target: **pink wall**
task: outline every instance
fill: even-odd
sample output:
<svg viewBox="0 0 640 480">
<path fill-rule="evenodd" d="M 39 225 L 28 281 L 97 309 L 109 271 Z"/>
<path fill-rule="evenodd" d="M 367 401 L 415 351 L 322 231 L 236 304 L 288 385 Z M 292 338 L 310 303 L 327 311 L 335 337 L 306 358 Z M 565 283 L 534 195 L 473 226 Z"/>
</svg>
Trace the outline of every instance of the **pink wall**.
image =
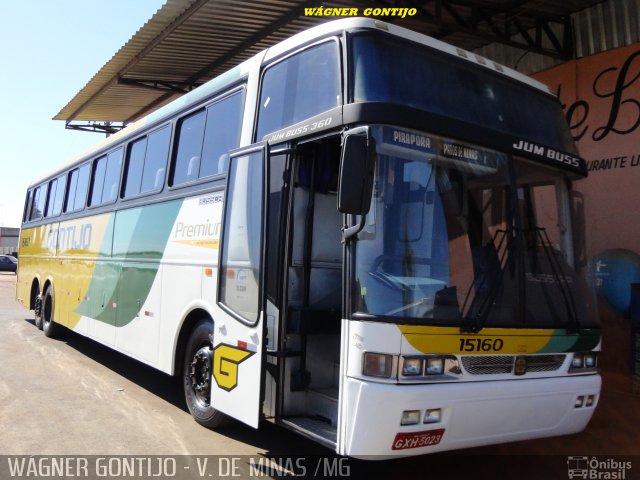
<svg viewBox="0 0 640 480">
<path fill-rule="evenodd" d="M 590 257 L 612 248 L 624 248 L 640 254 L 640 43 L 620 48 L 567 63 L 532 76 L 547 84 L 554 92 L 558 92 L 581 156 L 586 160 L 589 168 L 589 178 L 575 184 L 575 188 L 584 194 L 587 217 L 587 249 Z"/>
</svg>

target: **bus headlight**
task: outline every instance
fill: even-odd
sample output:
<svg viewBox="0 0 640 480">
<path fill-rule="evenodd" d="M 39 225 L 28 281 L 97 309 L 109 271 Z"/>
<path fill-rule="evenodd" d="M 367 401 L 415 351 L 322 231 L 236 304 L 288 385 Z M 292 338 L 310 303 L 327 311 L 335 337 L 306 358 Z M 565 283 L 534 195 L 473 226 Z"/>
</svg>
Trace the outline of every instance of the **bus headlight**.
<svg viewBox="0 0 640 480">
<path fill-rule="evenodd" d="M 426 375 L 442 375 L 444 372 L 444 357 L 428 357 L 426 360 Z"/>
<path fill-rule="evenodd" d="M 597 366 L 597 355 L 595 352 L 591 352 L 584 355 L 584 367 L 588 369 L 596 368 Z"/>
<path fill-rule="evenodd" d="M 584 355 L 580 353 L 575 353 L 573 359 L 572 358 L 571 368 L 574 369 L 580 369 L 584 367 Z"/>
<path fill-rule="evenodd" d="M 458 380 L 462 375 L 462 371 L 460 367 L 458 359 L 452 355 L 428 355 L 418 356 L 412 355 L 399 358 L 399 380 L 406 382 L 429 381 L 427 382 Z"/>
<path fill-rule="evenodd" d="M 384 354 L 367 352 L 364 353 L 363 366 L 363 375 L 376 377 L 391 378 L 393 359 L 392 355 Z"/>
<path fill-rule="evenodd" d="M 463 376 L 458 359 L 453 355 L 416 355 L 402 356 L 364 351 L 362 359 L 362 372 L 364 376 L 398 380 L 402 383 L 435 382 L 457 380 Z"/>
<path fill-rule="evenodd" d="M 422 375 L 423 367 L 423 360 L 420 358 L 405 358 L 403 363 L 402 374 L 404 376 L 418 376 Z"/>
<path fill-rule="evenodd" d="M 598 352 L 576 352 L 573 356 L 569 370 L 569 373 L 584 373 L 593 372 L 597 371 L 598 365 Z"/>
</svg>

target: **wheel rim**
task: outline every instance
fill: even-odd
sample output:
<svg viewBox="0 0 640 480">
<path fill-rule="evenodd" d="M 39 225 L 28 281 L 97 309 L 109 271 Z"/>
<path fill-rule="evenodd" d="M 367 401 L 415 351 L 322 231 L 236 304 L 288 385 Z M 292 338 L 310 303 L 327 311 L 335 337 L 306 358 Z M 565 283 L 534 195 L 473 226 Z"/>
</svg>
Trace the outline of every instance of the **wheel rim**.
<svg viewBox="0 0 640 480">
<path fill-rule="evenodd" d="M 208 407 L 210 404 L 211 367 L 211 359 L 210 348 L 207 346 L 203 346 L 195 353 L 190 364 L 189 377 L 192 391 L 196 402 L 202 407 Z"/>
</svg>

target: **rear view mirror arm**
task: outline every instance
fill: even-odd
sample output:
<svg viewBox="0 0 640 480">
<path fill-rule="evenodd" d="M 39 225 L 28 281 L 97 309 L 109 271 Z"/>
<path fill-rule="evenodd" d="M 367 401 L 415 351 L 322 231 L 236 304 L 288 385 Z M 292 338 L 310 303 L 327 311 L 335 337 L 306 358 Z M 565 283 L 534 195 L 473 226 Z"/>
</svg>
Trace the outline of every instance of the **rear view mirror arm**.
<svg viewBox="0 0 640 480">
<path fill-rule="evenodd" d="M 342 230 L 342 242 L 345 243 L 351 238 L 355 236 L 364 229 L 366 222 L 366 215 L 361 215 L 359 223 L 350 227 L 344 226 Z"/>
</svg>

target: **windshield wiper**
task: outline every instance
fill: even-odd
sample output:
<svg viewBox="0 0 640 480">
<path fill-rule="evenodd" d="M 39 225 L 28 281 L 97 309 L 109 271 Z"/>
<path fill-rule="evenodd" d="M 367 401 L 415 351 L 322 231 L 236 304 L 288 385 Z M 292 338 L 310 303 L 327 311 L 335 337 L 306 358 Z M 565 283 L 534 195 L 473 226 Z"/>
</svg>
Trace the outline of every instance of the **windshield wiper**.
<svg viewBox="0 0 640 480">
<path fill-rule="evenodd" d="M 394 316 L 407 310 L 425 305 L 429 305 L 431 308 L 423 315 L 429 314 L 433 312 L 433 297 L 423 297 L 418 300 L 412 303 L 401 306 L 386 313 L 385 315 L 390 316 Z"/>
<path fill-rule="evenodd" d="M 534 227 L 529 230 L 536 232 L 540 240 L 540 246 L 542 247 L 551 269 L 552 274 L 558 284 L 570 322 L 574 326 L 575 330 L 579 330 L 580 324 L 574 299 L 566 275 L 563 274 L 560 262 L 553 250 L 551 246 L 551 242 L 545 228 L 541 227 Z"/>
<path fill-rule="evenodd" d="M 465 317 L 460 328 L 461 333 L 478 333 L 483 327 L 493 307 L 494 302 L 503 285 L 505 272 L 515 255 L 509 255 L 505 262 L 505 258 L 513 249 L 513 244 L 515 239 L 513 233 L 515 229 L 511 228 L 506 230 L 497 230 L 492 240 L 491 245 L 495 246 L 498 236 L 502 235 L 501 239 L 496 247 L 496 253 L 502 250 L 502 254 L 498 261 L 500 268 L 499 273 L 489 291 L 474 314 Z M 469 288 L 463 306 L 464 311 L 471 294 L 472 289 L 476 286 L 476 295 L 486 283 L 489 275 L 484 275 L 480 283 L 476 285 L 475 280 Z M 503 248 L 506 239 L 506 245 L 504 249 Z"/>
<path fill-rule="evenodd" d="M 506 238 L 507 244 L 499 260 L 500 270 L 499 274 L 492 276 L 495 281 L 475 312 L 465 318 L 461 327 L 461 333 L 477 333 L 481 331 L 491 312 L 496 298 L 502 287 L 506 270 L 515 259 L 515 255 L 511 255 L 505 260 L 506 255 L 513 251 L 513 247 L 517 234 L 513 235 L 516 229 L 497 231 L 493 242 L 494 246 L 498 235 L 503 234 L 496 251 L 500 251 Z M 536 234 L 548 263 L 555 282 L 558 286 L 570 323 L 576 331 L 580 328 L 580 324 L 575 303 L 567 277 L 563 274 L 561 265 L 559 260 L 552 250 L 551 243 L 545 229 L 541 227 L 534 227 L 526 230 Z M 476 286 L 476 294 L 486 283 L 488 276 L 484 276 L 479 284 L 473 283 L 465 299 L 463 310 L 466 306 L 472 290 Z M 521 290 L 519 302 L 526 302 Z M 522 275 L 526 275 L 525 269 L 522 267 Z"/>
</svg>

